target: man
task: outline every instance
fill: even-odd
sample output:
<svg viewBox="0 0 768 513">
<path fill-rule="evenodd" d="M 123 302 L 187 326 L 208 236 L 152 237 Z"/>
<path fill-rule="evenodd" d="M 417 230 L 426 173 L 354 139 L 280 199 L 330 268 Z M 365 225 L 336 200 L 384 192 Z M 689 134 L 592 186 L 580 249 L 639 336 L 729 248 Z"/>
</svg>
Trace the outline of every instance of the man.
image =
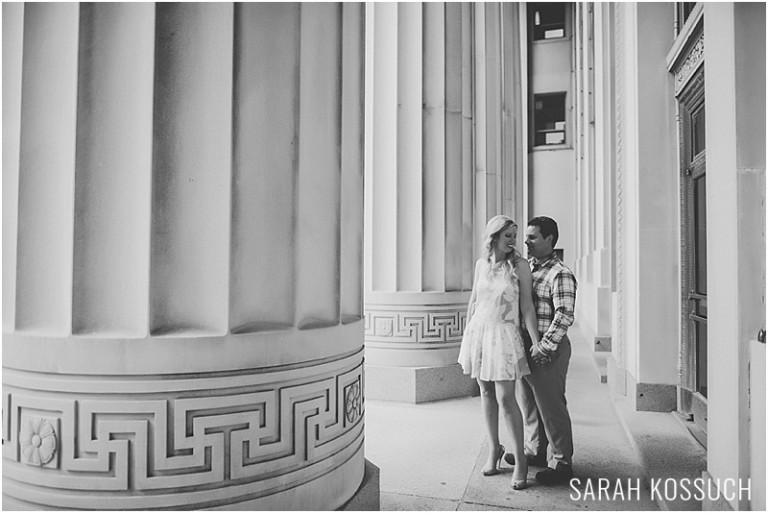
<svg viewBox="0 0 768 513">
<path fill-rule="evenodd" d="M 532 269 L 534 299 L 541 341 L 539 347 L 530 347 L 531 374 L 524 377 L 517 389 L 520 404 L 525 423 L 525 451 L 530 465 L 548 467 L 536 475 L 537 481 L 544 485 L 568 483 L 573 475 L 572 466 L 573 442 L 571 421 L 565 397 L 566 377 L 571 351 L 567 330 L 574 320 L 574 312 L 577 282 L 573 274 L 553 252 L 559 236 L 557 223 L 549 217 L 541 216 L 530 219 L 526 232 L 526 244 Z M 508 454 L 504 457 L 508 463 L 514 464 L 513 454 Z"/>
</svg>

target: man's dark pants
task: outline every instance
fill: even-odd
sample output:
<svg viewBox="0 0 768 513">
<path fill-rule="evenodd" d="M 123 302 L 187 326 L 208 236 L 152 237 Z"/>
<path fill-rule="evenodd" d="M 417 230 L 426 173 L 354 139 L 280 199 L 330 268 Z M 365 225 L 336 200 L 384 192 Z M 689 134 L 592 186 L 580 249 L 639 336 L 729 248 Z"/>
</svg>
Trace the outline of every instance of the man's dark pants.
<svg viewBox="0 0 768 513">
<path fill-rule="evenodd" d="M 543 366 L 536 367 L 531 362 L 531 374 L 524 377 L 517 388 L 518 398 L 525 425 L 525 454 L 544 456 L 548 448 L 547 458 L 549 467 L 554 468 L 560 463 L 571 465 L 573 452 L 572 426 L 565 395 L 566 387 L 566 376 L 571 354 L 570 341 L 566 335 L 562 340 L 551 362 Z"/>
</svg>

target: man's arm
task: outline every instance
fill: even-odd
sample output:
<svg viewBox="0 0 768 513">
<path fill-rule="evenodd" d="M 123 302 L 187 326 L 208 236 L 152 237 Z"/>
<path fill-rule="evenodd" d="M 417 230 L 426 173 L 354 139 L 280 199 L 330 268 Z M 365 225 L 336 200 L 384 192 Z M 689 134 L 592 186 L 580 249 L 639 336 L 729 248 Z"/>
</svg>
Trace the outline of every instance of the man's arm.
<svg viewBox="0 0 768 513">
<path fill-rule="evenodd" d="M 548 329 L 541 339 L 540 348 L 543 353 L 547 355 L 557 350 L 562 339 L 565 335 L 569 326 L 573 325 L 577 283 L 574 276 L 568 272 L 560 272 L 555 276 L 552 286 L 552 298 L 555 311 L 554 318 Z"/>
</svg>

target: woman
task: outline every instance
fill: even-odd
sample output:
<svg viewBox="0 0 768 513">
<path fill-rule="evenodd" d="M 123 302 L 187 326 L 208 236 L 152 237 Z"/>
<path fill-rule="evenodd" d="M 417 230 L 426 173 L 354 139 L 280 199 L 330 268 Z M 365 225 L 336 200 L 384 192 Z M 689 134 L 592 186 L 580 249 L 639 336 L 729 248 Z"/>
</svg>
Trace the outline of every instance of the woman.
<svg viewBox="0 0 768 513">
<path fill-rule="evenodd" d="M 520 311 L 535 346 L 540 340 L 532 294 L 532 278 L 528 263 L 516 250 L 517 224 L 510 218 L 500 214 L 489 221 L 483 235 L 482 257 L 476 262 L 473 288 L 468 307 L 467 323 L 461 345 L 459 360 L 464 372 L 476 378 L 480 387 L 482 408 L 491 447 L 488 464 L 483 471 L 484 475 L 496 475 L 505 449 L 499 442 L 499 407 L 514 444 L 513 452 L 516 463 L 512 481 L 513 490 L 521 490 L 527 487 L 527 463 L 523 447 L 523 419 L 515 397 L 515 381 L 530 373 L 520 326 Z"/>
</svg>

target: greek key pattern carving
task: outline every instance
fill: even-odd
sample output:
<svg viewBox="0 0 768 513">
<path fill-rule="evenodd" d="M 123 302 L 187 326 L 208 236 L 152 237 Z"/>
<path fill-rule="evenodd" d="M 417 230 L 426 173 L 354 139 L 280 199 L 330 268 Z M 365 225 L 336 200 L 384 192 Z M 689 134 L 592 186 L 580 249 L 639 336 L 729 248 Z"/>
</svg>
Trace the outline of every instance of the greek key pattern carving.
<svg viewBox="0 0 768 513">
<path fill-rule="evenodd" d="M 691 48 L 685 60 L 675 72 L 675 95 L 677 96 L 682 90 L 699 67 L 704 61 L 704 34 L 702 33 Z"/>
<path fill-rule="evenodd" d="M 232 387 L 233 379 L 222 377 L 205 378 L 191 390 L 113 394 L 109 391 L 84 394 L 59 393 L 21 388 L 4 376 L 3 443 L 4 475 L 15 480 L 55 489 L 126 492 L 165 490 L 181 498 L 174 506 L 183 504 L 192 488 L 219 483 L 248 484 L 247 495 L 272 493 L 288 480 L 279 478 L 286 474 L 310 476 L 334 467 L 338 455 L 361 443 L 363 433 L 362 358 L 359 354 L 316 367 L 276 373 L 254 375 L 253 384 Z M 135 496 L 123 495 L 124 502 L 116 501 L 113 507 L 155 507 L 157 503 L 130 502 Z M 167 390 L 183 388 L 166 378 Z M 87 503 L 76 503 L 75 507 L 87 507 Z"/>
<path fill-rule="evenodd" d="M 401 343 L 433 343 L 460 342 L 466 325 L 466 305 L 450 305 L 446 307 L 421 307 L 423 310 L 416 310 L 411 307 L 405 307 L 398 309 L 389 306 L 385 309 L 367 306 L 365 324 L 365 341 L 371 341 Z"/>
</svg>

